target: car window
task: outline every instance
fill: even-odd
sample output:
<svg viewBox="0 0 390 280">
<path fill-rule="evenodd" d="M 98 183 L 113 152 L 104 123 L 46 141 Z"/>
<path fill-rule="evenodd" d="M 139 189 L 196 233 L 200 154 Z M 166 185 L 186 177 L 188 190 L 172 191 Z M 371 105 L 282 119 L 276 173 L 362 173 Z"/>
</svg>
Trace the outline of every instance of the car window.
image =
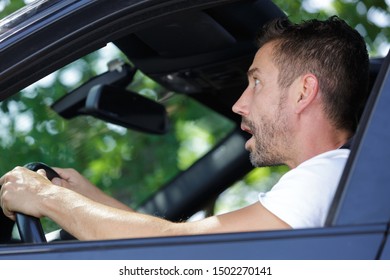
<svg viewBox="0 0 390 280">
<path fill-rule="evenodd" d="M 81 116 L 66 120 L 49 107 L 56 101 L 89 79 L 106 71 L 108 63 L 118 58 L 125 60 L 120 51 L 111 43 L 107 46 L 80 59 L 47 76 L 8 99 L 0 103 L 0 142 L 4 157 L 9 160 L 0 162 L 0 167 L 3 173 L 16 166 L 38 161 L 53 166 L 76 169 L 104 191 L 130 206 L 136 208 L 181 172 L 183 172 L 214 147 L 234 129 L 235 125 L 232 121 L 208 108 L 186 95 L 170 92 L 138 71 L 129 88 L 133 91 L 161 103 L 166 107 L 171 123 L 169 133 L 162 135 L 157 135 L 140 132 L 102 121 L 90 116 Z M 219 197 L 208 211 L 197 213 L 192 219 L 225 212 L 244 206 L 257 200 L 257 194 L 262 191 L 267 191 L 287 169 L 286 167 L 256 168 Z M 46 232 L 58 227 L 46 218 L 43 223 Z"/>
<path fill-rule="evenodd" d="M 36 161 L 43 162 L 51 166 L 75 168 L 102 189 L 132 207 L 136 207 L 174 177 L 185 170 L 206 153 L 228 134 L 235 126 L 231 121 L 209 109 L 187 96 L 168 91 L 140 73 L 137 73 L 130 87 L 133 91 L 164 104 L 166 108 L 171 122 L 169 132 L 164 135 L 156 135 L 139 132 L 105 122 L 89 116 L 81 116 L 70 119 L 64 119 L 51 109 L 50 105 L 73 89 L 89 79 L 107 70 L 107 63 L 122 56 L 113 44 L 109 45 L 74 62 L 44 78 L 1 103 L 0 120 L 0 142 L 4 157 L 10 160 L 0 162 L 0 166 L 3 173 L 13 167 Z"/>
</svg>

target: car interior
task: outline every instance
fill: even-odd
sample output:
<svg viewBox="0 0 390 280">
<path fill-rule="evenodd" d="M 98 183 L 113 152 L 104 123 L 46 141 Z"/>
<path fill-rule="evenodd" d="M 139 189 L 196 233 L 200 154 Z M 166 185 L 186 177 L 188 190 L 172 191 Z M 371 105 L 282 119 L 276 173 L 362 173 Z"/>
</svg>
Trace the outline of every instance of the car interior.
<svg viewBox="0 0 390 280">
<path fill-rule="evenodd" d="M 119 60 L 112 61 L 108 71 L 95 76 L 55 101 L 50 108 L 63 119 L 71 119 L 81 116 L 90 116 L 131 129 L 158 135 L 166 133 L 169 128 L 169 119 L 165 108 L 159 103 L 127 90 L 134 80 L 135 73 L 139 71 L 168 90 L 191 98 L 232 121 L 236 126 L 226 137 L 185 171 L 174 177 L 139 207 L 139 211 L 163 217 L 173 221 L 184 221 L 205 207 L 229 187 L 253 169 L 248 159 L 248 152 L 243 148 L 248 135 L 240 130 L 240 117 L 232 112 L 231 108 L 247 84 L 247 70 L 257 49 L 255 39 L 259 27 L 271 19 L 286 15 L 270 1 L 240 1 L 221 6 L 211 6 L 202 10 L 194 9 L 173 15 L 162 16 L 149 20 L 135 31 L 117 38 L 111 42 L 126 56 L 126 62 Z M 0 214 L 1 231 L 0 242 L 7 243 L 12 241 L 13 223 Z M 371 59 L 371 85 L 372 87 L 384 59 Z M 66 234 L 62 233 L 60 239 L 67 239 Z"/>
</svg>

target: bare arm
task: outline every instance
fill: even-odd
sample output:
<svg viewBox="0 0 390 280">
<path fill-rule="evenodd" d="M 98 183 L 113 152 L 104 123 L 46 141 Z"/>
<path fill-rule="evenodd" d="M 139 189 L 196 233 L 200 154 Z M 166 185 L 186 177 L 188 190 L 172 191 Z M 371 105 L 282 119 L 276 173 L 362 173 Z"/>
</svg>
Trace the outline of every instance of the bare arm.
<svg viewBox="0 0 390 280">
<path fill-rule="evenodd" d="M 22 168 L 17 168 L 0 179 L 0 184 L 4 185 L 1 191 L 1 205 L 6 216 L 14 219 L 14 212 L 17 211 L 38 217 L 47 216 L 57 222 L 60 226 L 79 239 L 83 240 L 142 237 L 165 236 L 246 231 L 280 229 L 289 229 L 289 226 L 264 208 L 259 202 L 242 209 L 222 215 L 210 217 L 200 221 L 184 223 L 175 223 L 148 215 L 138 213 L 116 208 L 99 203 L 69 189 L 60 187 L 52 183 L 43 176 Z M 31 203 L 21 203 L 27 200 Z"/>
<path fill-rule="evenodd" d="M 103 191 L 92 184 L 75 170 L 73 169 L 66 169 L 56 167 L 52 168 L 60 175 L 62 179 L 58 178 L 55 178 L 51 181 L 56 185 L 64 187 L 74 191 L 92 200 L 105 205 L 120 209 L 129 211 L 133 211 L 131 208 L 119 201 L 103 192 Z"/>
<path fill-rule="evenodd" d="M 130 212 L 100 204 L 90 200 L 76 193 L 63 189 L 60 191 L 56 191 L 55 196 L 50 199 L 45 199 L 42 211 L 55 221 L 59 221 L 59 225 L 78 238 L 83 240 L 144 237 L 200 234 L 230 232 L 263 230 L 278 229 L 286 229 L 290 227 L 265 209 L 260 203 L 256 203 L 245 208 L 232 212 L 218 216 L 214 216 L 200 221 L 185 223 L 173 223 L 166 220 L 147 215 L 134 212 Z M 64 211 L 61 209 L 67 209 L 70 211 Z"/>
<path fill-rule="evenodd" d="M 128 238 L 143 237 L 166 236 L 201 234 L 231 232 L 264 230 L 279 229 L 288 229 L 290 227 L 263 207 L 259 202 L 244 208 L 222 215 L 210 217 L 196 222 L 180 223 L 175 223 L 159 218 L 139 213 L 126 211 L 99 204 L 77 194 L 66 189 L 61 192 L 55 192 L 58 197 L 54 197 L 52 200 L 45 200 L 44 211 L 51 218 L 55 221 L 59 221 L 60 225 L 69 232 L 78 238 L 87 240 L 94 239 Z M 70 209 L 70 211 L 63 211 L 60 209 Z"/>
</svg>

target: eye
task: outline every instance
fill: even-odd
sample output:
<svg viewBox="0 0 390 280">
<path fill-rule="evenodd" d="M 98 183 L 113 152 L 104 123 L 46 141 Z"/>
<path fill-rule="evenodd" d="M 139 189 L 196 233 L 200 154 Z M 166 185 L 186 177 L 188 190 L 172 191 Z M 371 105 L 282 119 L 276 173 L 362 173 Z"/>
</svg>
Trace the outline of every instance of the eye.
<svg viewBox="0 0 390 280">
<path fill-rule="evenodd" d="M 260 80 L 256 78 L 254 78 L 254 87 L 255 87 L 260 84 Z"/>
</svg>

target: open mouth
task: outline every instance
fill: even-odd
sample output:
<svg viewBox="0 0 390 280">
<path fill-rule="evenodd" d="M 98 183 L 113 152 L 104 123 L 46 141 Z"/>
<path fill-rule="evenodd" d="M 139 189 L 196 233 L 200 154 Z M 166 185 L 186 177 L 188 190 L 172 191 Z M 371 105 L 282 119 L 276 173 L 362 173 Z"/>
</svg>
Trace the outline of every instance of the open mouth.
<svg viewBox="0 0 390 280">
<path fill-rule="evenodd" d="M 251 144 L 249 143 L 253 137 L 253 133 L 251 128 L 249 127 L 251 126 L 246 125 L 245 122 L 242 122 L 241 125 L 241 130 L 242 130 L 247 133 L 249 134 L 247 138 L 247 140 L 245 144 L 245 149 L 249 151 L 250 150 L 250 146 Z"/>
<path fill-rule="evenodd" d="M 253 134 L 252 130 L 249 125 L 248 126 L 244 120 L 241 124 L 241 130 L 242 130 L 246 132 L 251 135 L 253 135 Z"/>
</svg>

